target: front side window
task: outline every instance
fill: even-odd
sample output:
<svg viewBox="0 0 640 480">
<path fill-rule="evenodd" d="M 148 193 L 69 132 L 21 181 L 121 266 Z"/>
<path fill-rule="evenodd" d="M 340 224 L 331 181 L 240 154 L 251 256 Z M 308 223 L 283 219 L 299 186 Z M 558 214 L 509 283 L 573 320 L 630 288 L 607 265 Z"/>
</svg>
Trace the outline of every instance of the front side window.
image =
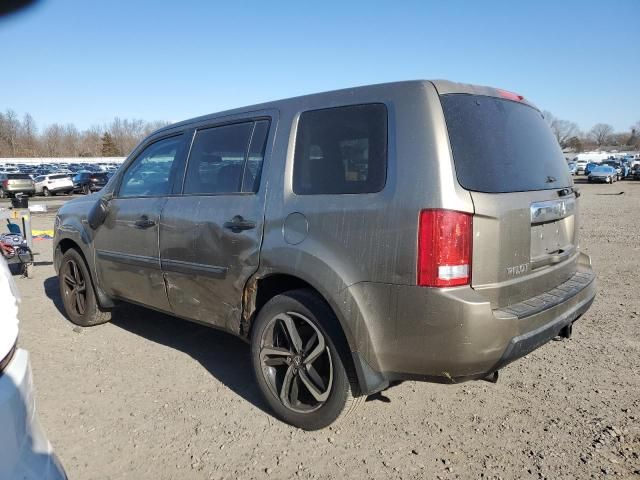
<svg viewBox="0 0 640 480">
<path fill-rule="evenodd" d="M 184 194 L 227 194 L 243 192 L 256 192 L 259 184 L 266 139 L 270 121 L 262 120 L 257 122 L 247 122 L 198 130 L 194 139 L 189 157 L 184 187 Z"/>
<path fill-rule="evenodd" d="M 183 134 L 158 141 L 146 147 L 129 167 L 123 176 L 118 196 L 123 197 L 153 196 L 170 194 L 172 185 L 172 174 L 175 161 L 183 142 Z"/>
<path fill-rule="evenodd" d="M 294 192 L 300 195 L 323 194 L 351 194 L 379 192 L 385 186 L 387 166 L 387 110 L 384 104 L 366 104 L 303 112 L 299 121 L 294 158 L 293 185 Z"/>
</svg>

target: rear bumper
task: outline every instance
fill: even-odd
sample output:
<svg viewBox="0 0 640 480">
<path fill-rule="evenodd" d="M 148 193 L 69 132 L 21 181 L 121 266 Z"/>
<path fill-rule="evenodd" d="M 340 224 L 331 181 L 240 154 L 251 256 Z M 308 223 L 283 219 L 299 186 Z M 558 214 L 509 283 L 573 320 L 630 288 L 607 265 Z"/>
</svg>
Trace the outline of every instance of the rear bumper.
<svg viewBox="0 0 640 480">
<path fill-rule="evenodd" d="M 12 188 L 10 187 L 5 190 L 8 194 L 14 195 L 19 194 L 24 194 L 29 195 L 31 196 L 35 194 L 35 187 L 33 188 Z"/>
<path fill-rule="evenodd" d="M 72 186 L 65 186 L 63 187 L 53 187 L 49 188 L 49 191 L 53 193 L 67 193 L 73 191 L 74 187 Z"/>
<path fill-rule="evenodd" d="M 67 479 L 64 471 L 53 451 L 40 425 L 36 414 L 31 371 L 28 352 L 19 348 L 11 361 L 0 377 L 0 439 L 0 478 L 4 479 L 45 480 L 58 480 Z"/>
<path fill-rule="evenodd" d="M 353 287 L 370 291 L 356 293 L 356 297 L 365 297 L 370 304 L 368 312 L 382 312 L 386 318 L 373 318 L 365 316 L 369 338 L 368 348 L 356 351 L 353 355 L 363 392 L 368 393 L 383 388 L 390 382 L 396 380 L 422 380 L 448 383 L 483 378 L 550 341 L 587 311 L 596 295 L 596 281 L 587 256 L 581 253 L 581 261 L 574 277 L 550 291 L 528 300 L 500 309 L 492 309 L 490 303 L 479 293 L 468 287 L 437 289 L 409 286 L 357 285 Z"/>
</svg>

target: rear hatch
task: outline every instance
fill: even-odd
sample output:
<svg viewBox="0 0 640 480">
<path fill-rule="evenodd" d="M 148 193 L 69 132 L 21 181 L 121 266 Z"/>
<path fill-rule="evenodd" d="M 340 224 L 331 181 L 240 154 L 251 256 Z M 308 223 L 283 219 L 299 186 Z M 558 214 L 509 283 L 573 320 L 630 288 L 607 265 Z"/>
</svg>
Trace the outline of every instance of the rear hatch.
<svg viewBox="0 0 640 480">
<path fill-rule="evenodd" d="M 10 191 L 17 190 L 27 190 L 32 189 L 34 185 L 31 177 L 27 174 L 8 174 L 6 182 L 6 189 Z"/>
<path fill-rule="evenodd" d="M 64 174 L 56 174 L 48 176 L 48 180 L 46 183 L 49 189 L 53 189 L 73 187 L 73 183 L 71 179 L 68 175 Z"/>
<path fill-rule="evenodd" d="M 106 173 L 95 173 L 90 176 L 90 182 L 95 185 L 98 186 L 104 186 L 108 182 L 108 178 Z"/>
<path fill-rule="evenodd" d="M 446 121 L 458 181 L 462 187 L 469 191 L 474 205 L 472 273 L 471 286 L 485 295 L 495 308 L 511 305 L 552 290 L 577 272 L 577 203 L 572 180 L 560 147 L 541 113 L 518 96 L 506 93 L 507 98 L 499 98 L 503 92 L 496 90 L 496 96 L 455 93 L 440 95 Z"/>
</svg>

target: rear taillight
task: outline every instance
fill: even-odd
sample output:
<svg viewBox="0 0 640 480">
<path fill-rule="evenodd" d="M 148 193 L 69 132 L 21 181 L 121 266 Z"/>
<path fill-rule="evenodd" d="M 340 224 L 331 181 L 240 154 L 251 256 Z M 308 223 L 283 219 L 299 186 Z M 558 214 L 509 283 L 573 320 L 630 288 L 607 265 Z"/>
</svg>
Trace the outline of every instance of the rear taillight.
<svg viewBox="0 0 640 480">
<path fill-rule="evenodd" d="M 419 286 L 434 287 L 450 287 L 470 284 L 471 276 L 472 232 L 472 215 L 467 213 L 440 209 L 421 210 L 419 219 L 417 277 L 417 282 Z"/>
<path fill-rule="evenodd" d="M 3 180 L 2 183 L 3 184 L 3 188 L 8 188 L 9 182 L 8 180 Z"/>
</svg>

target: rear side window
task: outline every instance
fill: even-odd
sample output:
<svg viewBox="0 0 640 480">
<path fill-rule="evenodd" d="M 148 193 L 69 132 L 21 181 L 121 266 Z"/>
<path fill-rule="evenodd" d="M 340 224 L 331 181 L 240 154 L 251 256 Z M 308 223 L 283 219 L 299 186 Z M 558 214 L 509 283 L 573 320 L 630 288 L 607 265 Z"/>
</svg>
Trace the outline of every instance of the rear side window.
<svg viewBox="0 0 640 480">
<path fill-rule="evenodd" d="M 257 192 L 259 184 L 266 141 L 269 128 L 269 120 L 261 120 L 208 128 L 198 130 L 193 141 L 189 157 L 184 187 L 184 194 L 227 194 L 243 192 Z"/>
<path fill-rule="evenodd" d="M 374 193 L 382 190 L 386 182 L 387 160 L 387 110 L 384 104 L 369 104 L 308 111 L 301 114 L 298 126 L 294 160 L 293 179 L 293 189 L 296 194 L 304 195 L 323 194 L 345 194 Z"/>
<path fill-rule="evenodd" d="M 440 97 L 446 121 L 458 182 L 467 190 L 491 193 L 500 193 L 564 188 L 573 184 L 561 150 L 552 132 L 539 111 L 525 104 L 495 97 L 461 94 L 449 94 Z"/>
</svg>

